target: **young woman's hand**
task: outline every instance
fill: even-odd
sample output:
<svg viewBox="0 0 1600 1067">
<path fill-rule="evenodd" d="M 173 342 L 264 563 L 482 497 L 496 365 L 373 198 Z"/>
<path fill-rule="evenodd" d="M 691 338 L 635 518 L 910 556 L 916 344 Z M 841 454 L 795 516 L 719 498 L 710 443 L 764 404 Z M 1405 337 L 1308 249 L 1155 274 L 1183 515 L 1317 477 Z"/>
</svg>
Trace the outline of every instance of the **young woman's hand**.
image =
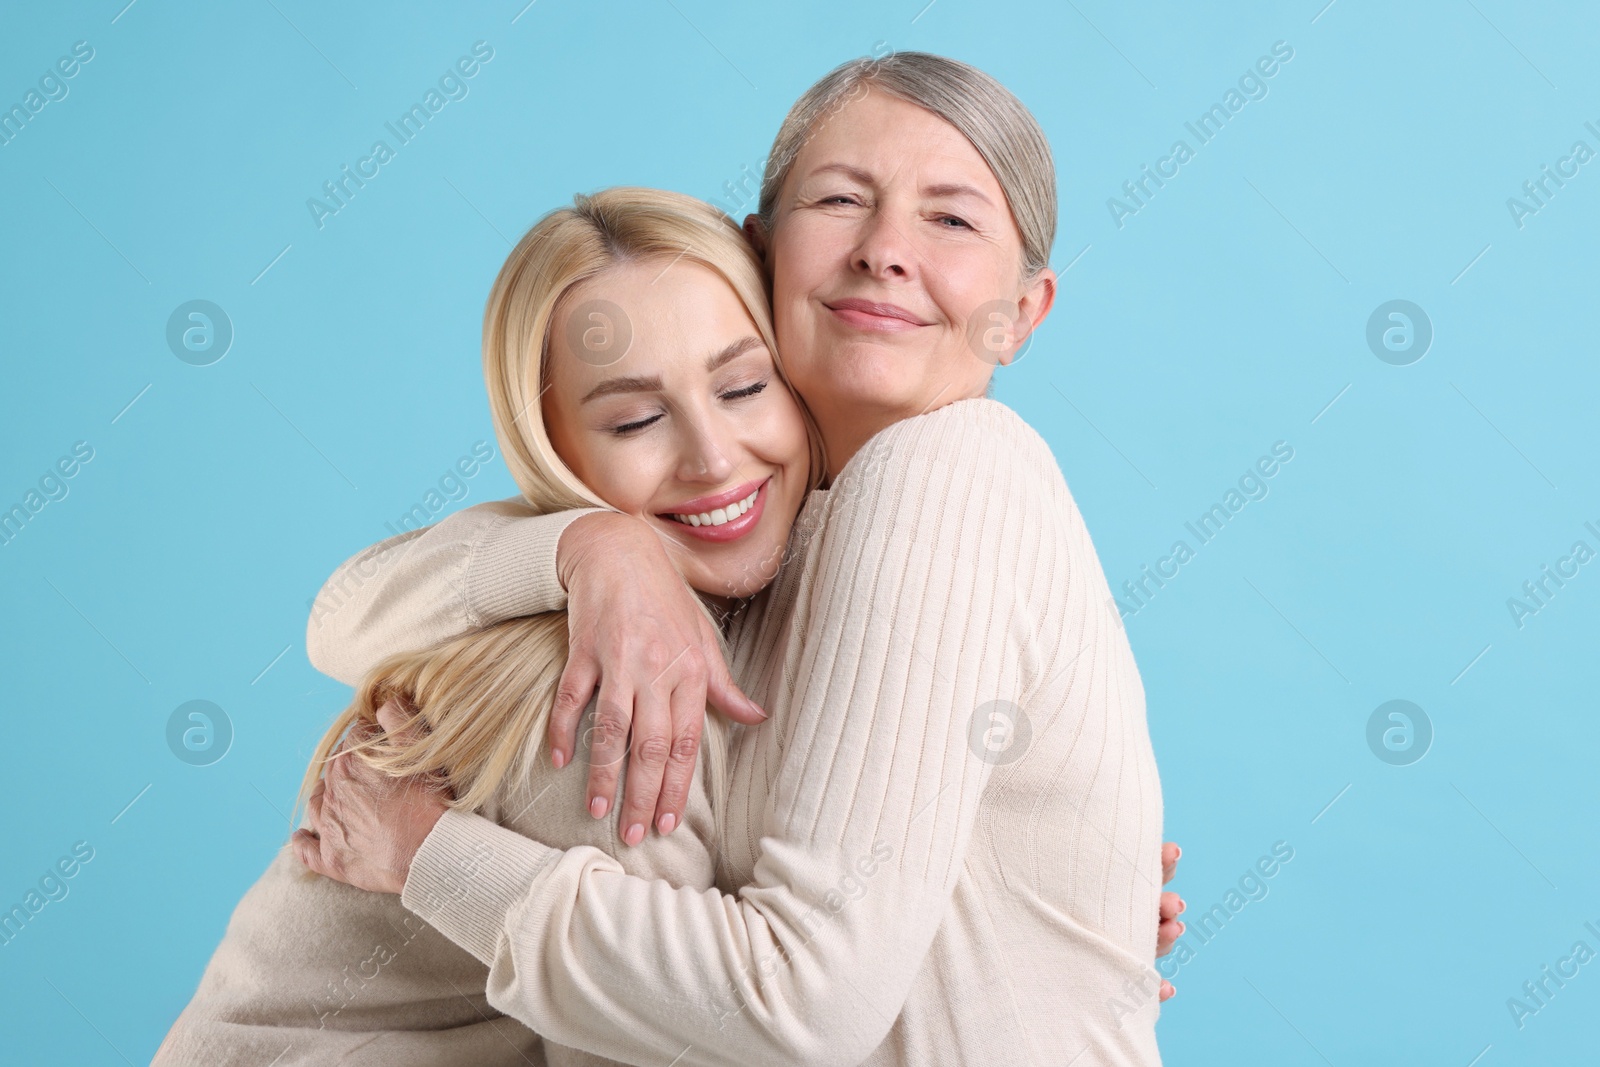
<svg viewBox="0 0 1600 1067">
<path fill-rule="evenodd" d="M 1176 917 L 1186 909 L 1186 904 L 1176 892 L 1162 892 L 1160 899 L 1157 950 L 1157 956 L 1166 955 L 1186 928 L 1184 923 Z M 1182 849 L 1174 843 L 1166 842 L 1162 848 L 1163 884 L 1169 883 L 1173 880 Z M 1159 1000 L 1164 1001 L 1175 995 L 1175 989 L 1170 982 L 1163 980 L 1160 985 Z"/>
<path fill-rule="evenodd" d="M 610 512 L 581 517 L 566 528 L 558 545 L 558 574 L 568 593 L 569 655 L 550 717 L 548 734 L 555 766 L 568 764 L 576 750 L 576 727 L 597 686 L 599 693 L 589 751 L 588 808 L 595 818 L 605 817 L 615 796 L 622 756 L 630 755 L 619 827 L 625 844 L 638 845 L 652 823 L 664 834 L 681 824 L 699 749 L 707 704 L 736 721 L 756 725 L 767 716 L 735 684 L 720 651 L 717 633 L 668 557 L 659 536 L 639 519 Z"/>
<path fill-rule="evenodd" d="M 421 778 L 393 779 L 373 769 L 347 752 L 348 746 L 380 734 L 378 728 L 369 726 L 355 728 L 332 760 L 308 801 L 306 827 L 294 832 L 291 845 L 302 864 L 314 872 L 364 890 L 397 894 L 402 891 L 412 862 L 421 845 L 447 808 L 439 794 Z M 394 734 L 405 726 L 406 716 L 391 702 L 377 712 L 382 728 Z"/>
</svg>

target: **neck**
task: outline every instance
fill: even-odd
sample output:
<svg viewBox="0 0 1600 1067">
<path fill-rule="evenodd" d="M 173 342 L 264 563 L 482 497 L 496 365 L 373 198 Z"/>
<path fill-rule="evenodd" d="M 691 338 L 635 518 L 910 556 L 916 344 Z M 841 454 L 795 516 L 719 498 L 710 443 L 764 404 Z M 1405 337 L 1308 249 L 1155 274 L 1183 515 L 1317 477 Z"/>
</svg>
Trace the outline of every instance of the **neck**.
<svg viewBox="0 0 1600 1067">
<path fill-rule="evenodd" d="M 952 382 L 928 403 L 889 408 L 834 410 L 827 417 L 815 412 L 816 421 L 826 447 L 829 484 L 837 477 L 855 454 L 877 433 L 900 421 L 936 410 L 958 400 L 986 395 L 983 386 L 976 391 L 958 389 Z"/>
<path fill-rule="evenodd" d="M 828 483 L 832 483 L 860 448 L 880 430 L 900 420 L 894 418 L 870 422 L 856 422 L 838 426 L 820 425 L 828 456 Z"/>
</svg>

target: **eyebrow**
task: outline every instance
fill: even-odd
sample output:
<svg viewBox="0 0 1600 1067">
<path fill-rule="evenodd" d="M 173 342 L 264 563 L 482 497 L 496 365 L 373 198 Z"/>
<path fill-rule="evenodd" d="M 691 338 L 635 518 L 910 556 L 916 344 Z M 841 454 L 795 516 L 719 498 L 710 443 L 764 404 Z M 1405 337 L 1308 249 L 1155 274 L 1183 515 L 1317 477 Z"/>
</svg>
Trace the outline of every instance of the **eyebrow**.
<svg viewBox="0 0 1600 1067">
<path fill-rule="evenodd" d="M 764 347 L 764 343 L 758 336 L 748 335 L 733 342 L 718 352 L 709 357 L 706 362 L 707 373 L 714 372 L 727 363 L 753 349 Z"/>
<path fill-rule="evenodd" d="M 964 197 L 975 198 L 993 207 L 993 201 L 982 191 L 971 184 L 956 182 L 945 182 L 922 187 L 921 195 L 932 198 L 953 197 Z M 876 181 L 870 173 L 852 165 L 844 163 L 831 163 L 816 168 L 806 177 L 811 178 L 826 173 L 839 173 L 863 185 L 876 185 Z"/>
<path fill-rule="evenodd" d="M 628 392 L 660 392 L 664 385 L 658 375 L 643 376 L 628 376 L 611 378 L 600 383 L 580 400 L 580 405 L 610 395 Z M 748 335 L 731 343 L 708 357 L 705 364 L 707 373 L 712 373 L 729 362 L 754 349 L 764 347 L 765 343 L 756 335 Z"/>
<path fill-rule="evenodd" d="M 935 198 L 950 197 L 965 197 L 974 198 L 992 206 L 992 202 L 989 197 L 976 187 L 962 183 L 943 183 L 925 187 L 922 191 L 924 196 Z"/>
<path fill-rule="evenodd" d="M 580 405 L 610 395 L 628 392 L 652 392 L 661 390 L 663 384 L 658 376 L 629 376 L 608 379 L 598 385 L 580 400 Z"/>
</svg>

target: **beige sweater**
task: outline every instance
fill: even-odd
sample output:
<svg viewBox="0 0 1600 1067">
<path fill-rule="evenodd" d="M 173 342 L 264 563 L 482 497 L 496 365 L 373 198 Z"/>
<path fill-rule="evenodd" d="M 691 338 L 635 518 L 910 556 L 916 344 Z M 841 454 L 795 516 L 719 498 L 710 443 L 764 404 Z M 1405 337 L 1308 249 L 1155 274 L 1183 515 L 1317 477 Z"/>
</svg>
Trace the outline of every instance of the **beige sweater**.
<svg viewBox="0 0 1600 1067">
<path fill-rule="evenodd" d="M 734 624 L 734 675 L 773 721 L 735 732 L 714 892 L 631 877 L 605 849 L 554 849 L 475 816 L 452 813 L 441 820 L 416 857 L 401 901 L 489 966 L 488 1002 L 553 1040 L 643 1064 L 1157 1064 L 1155 955 L 1162 806 L 1138 674 L 1086 528 L 1045 442 L 1002 404 L 975 398 L 896 424 L 872 438 L 830 489 L 808 498 L 779 579 Z M 384 653 L 557 604 L 552 521 L 518 516 L 510 503 L 482 506 L 373 550 L 388 563 L 313 622 L 307 641 L 314 664 L 348 680 Z M 404 603 L 416 610 L 400 619 L 384 607 Z"/>
<path fill-rule="evenodd" d="M 366 892 L 308 872 L 285 845 L 238 905 L 192 999 L 170 1031 L 152 1064 L 192 1067 L 283 1067 L 337 1064 L 381 1067 L 603 1067 L 613 1061 L 546 1041 L 487 1002 L 488 967 L 403 906 L 398 896 Z M 712 886 L 714 825 L 702 766 L 693 783 L 684 825 L 670 837 L 654 836 L 630 850 L 618 842 L 616 805 L 606 819 L 596 821 L 584 809 L 587 779 L 577 771 L 556 772 L 544 751 L 529 779 L 506 783 L 476 818 L 504 833 L 535 833 L 549 843 L 604 851 L 630 873 L 696 889 Z M 469 873 L 475 857 L 470 845 L 459 858 Z"/>
</svg>

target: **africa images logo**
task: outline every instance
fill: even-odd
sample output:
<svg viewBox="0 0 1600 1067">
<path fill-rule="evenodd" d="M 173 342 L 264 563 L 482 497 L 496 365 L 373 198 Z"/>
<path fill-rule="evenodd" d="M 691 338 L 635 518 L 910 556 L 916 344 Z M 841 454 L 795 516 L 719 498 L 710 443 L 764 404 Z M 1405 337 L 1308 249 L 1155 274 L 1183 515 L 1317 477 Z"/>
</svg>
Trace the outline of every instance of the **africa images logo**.
<svg viewBox="0 0 1600 1067">
<path fill-rule="evenodd" d="M 385 128 L 396 142 L 392 147 L 385 138 L 374 141 L 366 155 L 358 159 L 353 170 L 349 164 L 343 164 L 337 178 L 325 182 L 322 189 L 325 199 L 313 196 L 307 199 L 306 205 L 317 230 L 323 229 L 327 219 L 339 213 L 371 179 L 375 179 L 381 172 L 381 168 L 397 157 L 398 149 L 407 145 L 420 134 L 431 118 L 441 112 L 448 102 L 465 100 L 469 92 L 468 81 L 479 73 L 482 67 L 494 58 L 494 49 L 483 40 L 473 43 L 470 56 L 462 56 L 439 77 L 436 88 L 430 85 L 421 99 L 393 121 L 385 123 Z"/>
</svg>

